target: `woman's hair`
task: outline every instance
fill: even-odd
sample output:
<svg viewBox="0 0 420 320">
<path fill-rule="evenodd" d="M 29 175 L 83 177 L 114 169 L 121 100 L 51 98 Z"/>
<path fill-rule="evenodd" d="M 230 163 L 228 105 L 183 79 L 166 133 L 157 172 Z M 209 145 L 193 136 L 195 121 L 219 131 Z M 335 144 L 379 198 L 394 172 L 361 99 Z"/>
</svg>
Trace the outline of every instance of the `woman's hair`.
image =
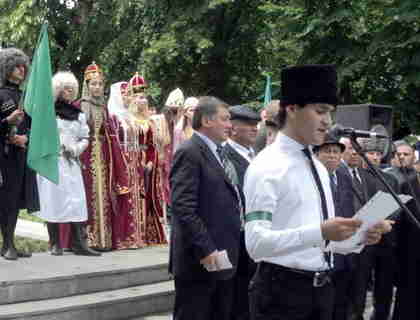
<svg viewBox="0 0 420 320">
<path fill-rule="evenodd" d="M 71 101 L 75 101 L 78 96 L 79 86 L 78 81 L 74 75 L 74 74 L 68 71 L 59 71 L 53 76 L 52 81 L 53 93 L 54 103 L 60 95 L 63 90 L 67 86 L 72 88 L 73 96 L 71 97 Z"/>
</svg>

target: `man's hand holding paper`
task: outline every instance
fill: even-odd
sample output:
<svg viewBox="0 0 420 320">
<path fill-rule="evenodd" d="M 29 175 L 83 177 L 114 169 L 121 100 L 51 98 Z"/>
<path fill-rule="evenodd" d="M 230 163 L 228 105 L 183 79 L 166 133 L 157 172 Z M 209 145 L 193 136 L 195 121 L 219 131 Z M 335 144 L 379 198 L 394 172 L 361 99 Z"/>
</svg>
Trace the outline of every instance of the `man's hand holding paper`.
<svg viewBox="0 0 420 320">
<path fill-rule="evenodd" d="M 233 268 L 233 267 L 230 261 L 226 250 L 218 251 L 216 250 L 208 256 L 201 260 L 200 262 L 207 271 L 210 272 L 219 271 Z"/>
<path fill-rule="evenodd" d="M 385 219 L 400 208 L 397 203 L 390 194 L 380 191 L 378 191 L 369 201 L 366 205 L 361 208 L 354 217 L 354 218 L 362 220 L 362 224 L 355 234 L 353 236 L 346 240 L 338 242 L 332 241 L 326 249 L 336 253 L 345 254 L 351 253 L 353 252 L 358 253 L 363 249 L 365 245 L 370 245 L 378 243 L 380 241 L 383 234 L 391 231 L 393 222 Z M 399 195 L 400 199 L 405 203 L 411 199 L 411 197 L 407 195 Z"/>
</svg>

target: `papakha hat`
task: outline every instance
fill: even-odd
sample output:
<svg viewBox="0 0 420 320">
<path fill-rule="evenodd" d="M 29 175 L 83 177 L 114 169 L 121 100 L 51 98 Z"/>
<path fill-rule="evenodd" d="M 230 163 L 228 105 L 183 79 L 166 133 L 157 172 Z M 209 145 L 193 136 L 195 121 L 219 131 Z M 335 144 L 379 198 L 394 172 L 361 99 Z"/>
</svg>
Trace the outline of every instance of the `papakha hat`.
<svg viewBox="0 0 420 320">
<path fill-rule="evenodd" d="M 295 104 L 302 105 L 313 103 L 324 103 L 334 105 L 334 106 L 338 104 L 337 93 L 337 74 L 335 66 L 327 64 L 325 65 L 306 65 L 294 66 L 283 69 L 281 73 L 281 90 L 282 94 L 281 98 L 282 104 L 291 105 Z"/>
</svg>

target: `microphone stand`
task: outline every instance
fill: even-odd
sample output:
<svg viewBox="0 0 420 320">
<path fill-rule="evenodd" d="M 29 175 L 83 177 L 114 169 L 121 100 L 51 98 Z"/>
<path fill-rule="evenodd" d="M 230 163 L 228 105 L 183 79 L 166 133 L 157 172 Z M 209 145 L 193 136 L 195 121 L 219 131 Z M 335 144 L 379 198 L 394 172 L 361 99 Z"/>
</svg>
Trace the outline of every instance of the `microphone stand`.
<svg viewBox="0 0 420 320">
<path fill-rule="evenodd" d="M 362 150 L 361 146 L 357 141 L 357 137 L 355 133 L 352 133 L 349 137 L 353 147 L 356 151 L 366 163 L 369 168 L 374 174 L 376 178 L 380 180 L 385 187 L 398 204 L 401 209 L 406 212 L 409 217 L 416 227 L 420 229 L 420 223 L 414 215 L 408 208 L 401 200 L 392 188 L 385 179 L 380 171 L 371 163 Z"/>
</svg>

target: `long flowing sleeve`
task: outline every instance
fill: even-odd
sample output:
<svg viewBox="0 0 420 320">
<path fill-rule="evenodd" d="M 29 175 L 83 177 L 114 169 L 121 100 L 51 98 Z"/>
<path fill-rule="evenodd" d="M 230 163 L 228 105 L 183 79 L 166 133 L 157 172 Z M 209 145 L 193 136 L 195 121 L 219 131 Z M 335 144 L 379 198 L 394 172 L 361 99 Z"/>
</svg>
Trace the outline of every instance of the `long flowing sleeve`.
<svg viewBox="0 0 420 320">
<path fill-rule="evenodd" d="M 129 185 L 129 174 L 126 159 L 125 159 L 121 145 L 119 142 L 117 129 L 107 113 L 105 123 L 105 131 L 111 160 L 110 167 L 110 181 L 112 190 L 118 195 L 125 194 L 130 192 Z"/>
<path fill-rule="evenodd" d="M 80 129 L 78 138 L 75 146 L 74 147 L 74 154 L 77 158 L 78 157 L 85 151 L 88 146 L 89 142 L 89 128 L 87 124 L 86 118 L 84 114 L 80 114 L 79 117 L 80 125 Z"/>
</svg>

